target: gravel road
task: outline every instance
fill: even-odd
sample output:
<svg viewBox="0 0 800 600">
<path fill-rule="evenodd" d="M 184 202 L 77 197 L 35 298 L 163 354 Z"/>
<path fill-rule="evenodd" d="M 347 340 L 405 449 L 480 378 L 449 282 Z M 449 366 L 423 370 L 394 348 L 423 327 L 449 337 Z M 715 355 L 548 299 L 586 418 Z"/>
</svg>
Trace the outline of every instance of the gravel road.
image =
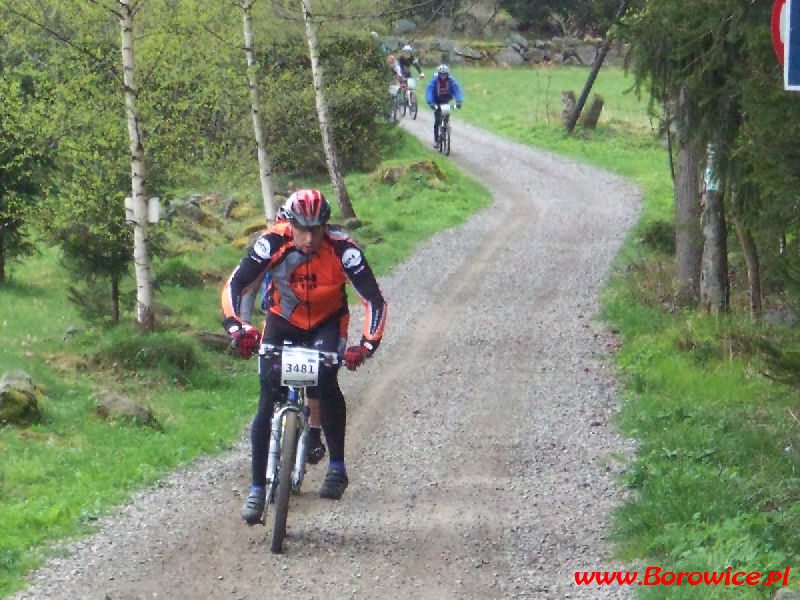
<svg viewBox="0 0 800 600">
<path fill-rule="evenodd" d="M 615 340 L 593 317 L 598 313 L 597 294 L 639 206 L 639 191 L 614 176 L 500 139 L 463 124 L 455 114 L 450 160 L 485 185 L 495 197 L 491 207 L 459 227 L 438 234 L 380 283 L 390 307 L 384 342 L 373 360 L 357 372 L 340 375 L 349 410 L 347 455 L 351 484 L 341 502 L 323 501 L 316 494 L 324 469 L 312 466 L 302 493 L 291 501 L 285 555 L 269 553 L 269 528 L 244 526 L 238 514 L 249 483 L 249 450 L 245 432 L 233 451 L 177 471 L 102 522 L 100 532 L 67 546 L 67 554 L 31 575 L 31 587 L 14 599 L 125 600 L 153 599 L 249 599 L 276 597 L 318 600 L 407 598 L 413 600 L 628 598 L 629 588 L 578 588 L 574 571 L 626 569 L 612 558 L 608 537 L 611 511 L 625 498 L 616 480 L 635 444 L 616 432 L 610 420 L 620 403 L 608 354 Z M 417 121 L 403 120 L 403 126 L 430 144 L 433 117 L 424 106 Z M 354 309 L 353 329 L 359 329 L 363 312 Z"/>
</svg>

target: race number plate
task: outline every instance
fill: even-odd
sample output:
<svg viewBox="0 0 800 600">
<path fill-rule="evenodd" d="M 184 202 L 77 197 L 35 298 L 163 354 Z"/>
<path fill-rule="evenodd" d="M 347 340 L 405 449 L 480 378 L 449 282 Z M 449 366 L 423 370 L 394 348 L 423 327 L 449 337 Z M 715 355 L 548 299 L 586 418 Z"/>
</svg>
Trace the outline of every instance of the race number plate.
<svg viewBox="0 0 800 600">
<path fill-rule="evenodd" d="M 451 108 L 450 104 L 441 104 L 440 107 L 442 114 L 449 114 L 451 110 Z"/>
<path fill-rule="evenodd" d="M 412 77 L 411 78 L 407 78 L 407 85 L 409 90 L 415 90 L 416 84 L 416 79 Z"/>
<path fill-rule="evenodd" d="M 281 378 L 281 385 L 296 387 L 303 387 L 314 386 L 318 384 L 319 356 L 317 351 L 299 347 L 297 348 L 284 348 L 282 353 Z"/>
</svg>

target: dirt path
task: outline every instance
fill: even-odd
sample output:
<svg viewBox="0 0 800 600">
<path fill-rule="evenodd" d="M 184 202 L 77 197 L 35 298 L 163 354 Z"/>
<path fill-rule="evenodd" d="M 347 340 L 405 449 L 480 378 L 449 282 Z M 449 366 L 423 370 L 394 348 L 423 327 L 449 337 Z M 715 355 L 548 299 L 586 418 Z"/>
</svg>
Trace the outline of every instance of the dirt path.
<svg viewBox="0 0 800 600">
<path fill-rule="evenodd" d="M 247 528 L 238 517 L 243 495 L 248 486 L 249 450 L 244 440 L 228 455 L 199 463 L 170 477 L 158 488 L 142 494 L 113 519 L 103 520 L 103 531 L 69 547 L 73 554 L 35 573 L 35 586 L 15 598 L 75 598 L 104 600 L 225 598 L 382 599 L 392 596 L 427 600 L 533 598 L 628 598 L 626 588 L 581 590 L 573 583 L 575 570 L 618 569 L 605 541 L 610 513 L 623 497 L 614 480 L 633 444 L 619 436 L 608 421 L 619 403 L 611 371 L 604 356 L 613 341 L 592 319 L 598 309 L 596 294 L 636 213 L 639 195 L 630 185 L 601 171 L 572 164 L 469 128 L 454 116 L 451 160 L 484 184 L 496 198 L 492 207 L 458 228 L 437 235 L 381 283 L 390 306 L 385 340 L 375 358 L 362 370 L 341 377 L 349 409 L 347 459 L 352 484 L 340 503 L 324 501 L 315 496 L 324 468 L 313 466 L 301 495 L 291 502 L 285 555 L 269 554 L 267 527 Z M 430 144 L 432 119 L 424 107 L 417 122 L 404 120 L 403 125 Z M 355 311 L 353 322 L 359 328 L 361 313 Z"/>
</svg>

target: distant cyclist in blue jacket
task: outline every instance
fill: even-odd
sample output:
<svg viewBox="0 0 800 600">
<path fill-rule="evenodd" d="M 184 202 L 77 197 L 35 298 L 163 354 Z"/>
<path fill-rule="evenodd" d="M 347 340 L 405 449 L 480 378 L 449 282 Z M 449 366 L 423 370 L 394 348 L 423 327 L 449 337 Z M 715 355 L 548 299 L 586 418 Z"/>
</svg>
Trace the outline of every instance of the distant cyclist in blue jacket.
<svg viewBox="0 0 800 600">
<path fill-rule="evenodd" d="M 437 76 L 431 79 L 426 88 L 426 102 L 434 112 L 434 141 L 433 146 L 438 149 L 439 145 L 438 131 L 442 116 L 439 105 L 443 104 L 455 99 L 457 108 L 461 108 L 463 97 L 460 87 L 456 80 L 449 73 L 449 68 L 446 64 L 442 64 L 436 69 Z"/>
</svg>

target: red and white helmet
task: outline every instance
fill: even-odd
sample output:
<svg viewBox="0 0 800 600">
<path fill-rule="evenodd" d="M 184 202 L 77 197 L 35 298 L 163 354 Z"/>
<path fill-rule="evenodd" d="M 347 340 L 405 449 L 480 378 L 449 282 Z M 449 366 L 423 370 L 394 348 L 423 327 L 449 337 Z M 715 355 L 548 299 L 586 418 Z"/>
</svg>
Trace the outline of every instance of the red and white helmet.
<svg viewBox="0 0 800 600">
<path fill-rule="evenodd" d="M 311 189 L 296 190 L 297 191 L 290 195 L 285 205 L 284 211 L 287 219 L 294 224 L 304 227 L 309 227 L 325 225 L 330 218 L 331 212 L 331 206 L 319 190 Z"/>
</svg>

